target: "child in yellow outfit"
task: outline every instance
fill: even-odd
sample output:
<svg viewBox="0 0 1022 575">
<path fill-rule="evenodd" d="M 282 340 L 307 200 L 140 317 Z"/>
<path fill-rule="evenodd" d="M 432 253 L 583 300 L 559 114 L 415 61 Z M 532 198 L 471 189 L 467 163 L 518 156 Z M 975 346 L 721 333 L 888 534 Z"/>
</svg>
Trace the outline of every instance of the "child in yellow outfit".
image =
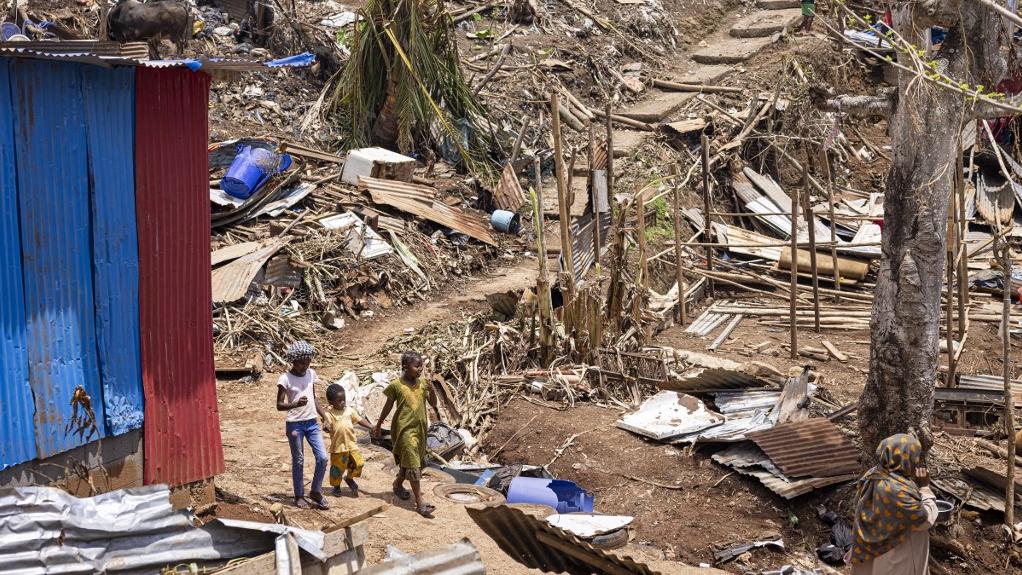
<svg viewBox="0 0 1022 575">
<path fill-rule="evenodd" d="M 332 384 L 326 388 L 327 399 L 330 407 L 324 411 L 324 429 L 330 436 L 330 460 L 329 483 L 333 486 L 332 495 L 341 496 L 340 486 L 342 478 L 351 490 L 353 496 L 358 497 L 358 486 L 354 479 L 361 476 L 364 461 L 358 449 L 354 426 L 356 423 L 372 431 L 369 421 L 346 403 L 346 394 L 344 388 L 337 384 Z"/>
</svg>

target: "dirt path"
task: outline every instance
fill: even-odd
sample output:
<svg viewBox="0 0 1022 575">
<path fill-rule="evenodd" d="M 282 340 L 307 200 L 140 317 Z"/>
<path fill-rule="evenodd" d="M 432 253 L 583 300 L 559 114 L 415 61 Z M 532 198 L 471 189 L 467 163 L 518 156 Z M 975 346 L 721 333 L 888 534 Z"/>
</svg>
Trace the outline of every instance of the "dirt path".
<svg viewBox="0 0 1022 575">
<path fill-rule="evenodd" d="M 333 508 L 324 512 L 295 509 L 291 503 L 290 454 L 283 431 L 283 415 L 273 409 L 278 372 L 265 374 L 255 382 L 218 381 L 218 394 L 226 471 L 217 478 L 217 487 L 242 498 L 242 502 L 231 504 L 221 503 L 219 516 L 273 521 L 268 509 L 275 503 L 283 504 L 288 517 L 298 525 L 312 529 L 365 512 L 385 502 L 393 505 L 383 513 L 369 520 L 370 540 L 366 547 L 368 563 L 383 560 L 388 544 L 407 552 L 416 552 L 452 543 L 467 537 L 477 546 L 490 572 L 510 575 L 538 573 L 522 566 L 502 552 L 472 521 L 461 506 L 433 496 L 432 491 L 439 483 L 428 479 L 423 483 L 427 499 L 438 507 L 435 519 L 425 519 L 416 514 L 407 503 L 398 501 L 389 491 L 393 473 L 383 468 L 391 461 L 390 454 L 369 446 L 364 447 L 367 463 L 360 483 L 363 492 L 360 498 L 329 498 Z M 324 381 L 328 381 L 347 368 L 390 367 L 388 357 L 377 357 L 377 352 L 389 339 L 406 331 L 418 329 L 432 321 L 456 321 L 465 311 L 477 311 L 486 308 L 485 294 L 524 287 L 535 283 L 535 259 L 526 259 L 505 270 L 471 280 L 453 288 L 440 300 L 392 310 L 369 321 L 357 323 L 337 335 L 346 345 L 341 362 L 315 366 Z M 310 482 L 313 469 L 312 454 L 306 449 L 305 481 Z"/>
</svg>

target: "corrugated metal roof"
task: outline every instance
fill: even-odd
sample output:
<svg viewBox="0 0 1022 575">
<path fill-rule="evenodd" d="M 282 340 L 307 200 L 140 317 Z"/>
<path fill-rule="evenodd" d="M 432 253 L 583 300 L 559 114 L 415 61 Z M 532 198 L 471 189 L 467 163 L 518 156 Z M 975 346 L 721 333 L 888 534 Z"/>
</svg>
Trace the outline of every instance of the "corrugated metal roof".
<svg viewBox="0 0 1022 575">
<path fill-rule="evenodd" d="M 138 259 L 134 189 L 134 70 L 129 68 L 106 68 L 78 66 L 82 79 L 92 205 L 92 268 L 95 287 L 96 343 L 106 416 L 107 434 L 118 435 L 143 426 L 143 402 L 138 305 Z"/>
<path fill-rule="evenodd" d="M 213 58 L 201 57 L 193 59 L 148 61 L 148 49 L 142 50 L 145 44 L 131 43 L 121 45 L 111 42 L 84 40 L 82 41 L 40 41 L 0 43 L 0 56 L 4 56 L 22 59 L 36 59 L 87 64 L 103 66 L 129 66 L 155 68 L 182 68 L 194 71 L 202 70 L 209 71 L 236 72 L 255 71 L 283 67 L 308 67 L 316 60 L 313 54 L 306 53 L 265 62 L 233 58 Z"/>
<path fill-rule="evenodd" d="M 12 100 L 15 106 L 15 139 L 29 361 L 29 376 L 36 403 L 35 422 L 38 457 L 46 457 L 76 447 L 98 437 L 87 431 L 80 435 L 66 430 L 72 421 L 71 398 L 80 385 L 92 399 L 91 404 L 99 423 L 98 436 L 105 436 L 103 407 L 95 335 L 91 240 L 88 169 L 84 114 L 79 67 L 68 63 L 25 60 L 11 62 Z"/>
<path fill-rule="evenodd" d="M 457 543 L 441 549 L 430 550 L 389 560 L 379 564 L 373 565 L 359 571 L 359 575 L 482 575 L 487 572 L 478 551 L 469 539 L 465 538 Z"/>
<path fill-rule="evenodd" d="M 660 575 L 656 571 L 625 556 L 614 555 L 593 547 L 582 540 L 518 509 L 505 505 L 466 508 L 469 515 L 487 535 L 491 537 L 503 551 L 520 563 L 528 567 L 556 573 L 566 572 L 575 575 L 590 575 L 595 572 L 605 572 L 599 565 L 611 566 L 635 575 Z M 570 554 L 563 549 L 571 549 Z M 588 561 L 583 561 L 580 557 L 585 557 Z"/>
<path fill-rule="evenodd" d="M 134 42 L 120 43 L 112 41 L 88 40 L 35 40 L 28 42 L 0 42 L 0 53 L 24 50 L 54 55 L 67 54 L 91 54 L 104 57 L 116 57 L 136 59 L 141 61 L 148 60 L 150 55 L 149 47 L 146 42 Z"/>
<path fill-rule="evenodd" d="M 212 289 L 212 302 L 217 303 L 230 303 L 242 299 L 261 268 L 266 264 L 267 260 L 283 247 L 287 243 L 288 239 L 277 239 L 267 243 L 263 247 L 232 262 L 213 270 L 211 275 Z"/>
<path fill-rule="evenodd" d="M 9 62 L 0 61 L 0 263 L 0 330 L 0 372 L 4 375 L 0 390 L 0 469 L 35 458 L 36 451 L 33 415 L 35 410 L 29 381 L 24 298 L 22 275 L 20 227 L 19 223 L 17 187 L 15 172 L 14 120 L 11 105 Z"/>
<path fill-rule="evenodd" d="M 751 433 L 747 436 L 760 447 L 781 470 L 788 477 L 830 477 L 859 472 L 861 468 L 858 459 L 858 451 L 848 438 L 831 422 L 825 418 L 814 418 L 800 421 L 779 424 L 770 429 Z"/>
<path fill-rule="evenodd" d="M 213 476 L 224 469 L 213 365 L 209 228 L 210 214 L 207 162 L 207 120 L 209 76 L 181 70 L 157 70 L 141 68 L 136 71 L 136 200 L 138 217 L 143 379 L 145 390 L 145 482 L 178 484 Z"/>
</svg>

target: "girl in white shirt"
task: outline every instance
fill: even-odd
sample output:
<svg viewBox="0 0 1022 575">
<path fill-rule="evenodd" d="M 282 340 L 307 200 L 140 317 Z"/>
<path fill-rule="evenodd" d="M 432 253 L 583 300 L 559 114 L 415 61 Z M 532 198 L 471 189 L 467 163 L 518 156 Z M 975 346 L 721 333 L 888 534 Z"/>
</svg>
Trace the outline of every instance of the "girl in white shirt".
<svg viewBox="0 0 1022 575">
<path fill-rule="evenodd" d="M 318 403 L 314 392 L 315 372 L 309 367 L 315 354 L 314 346 L 299 340 L 288 347 L 285 358 L 292 364 L 290 370 L 279 377 L 276 403 L 277 411 L 287 411 L 285 428 L 292 459 L 292 477 L 296 507 L 324 509 L 328 508 L 321 491 L 328 463 L 328 459 L 322 436 L 323 432 L 316 417 L 325 418 L 325 413 Z M 303 473 L 304 467 L 304 440 L 309 442 L 315 458 L 315 469 L 308 499 L 305 498 Z"/>
</svg>

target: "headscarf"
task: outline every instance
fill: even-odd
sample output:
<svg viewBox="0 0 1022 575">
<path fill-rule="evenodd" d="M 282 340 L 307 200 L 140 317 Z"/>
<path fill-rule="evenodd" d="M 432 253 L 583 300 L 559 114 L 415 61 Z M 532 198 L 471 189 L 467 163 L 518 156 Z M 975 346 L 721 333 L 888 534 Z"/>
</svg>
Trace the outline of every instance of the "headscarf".
<svg viewBox="0 0 1022 575">
<path fill-rule="evenodd" d="M 315 348 L 310 344 L 305 341 L 296 341 L 287 348 L 285 355 L 285 359 L 290 362 L 294 362 L 299 360 L 310 359 L 315 355 Z"/>
<path fill-rule="evenodd" d="M 906 434 L 895 434 L 882 441 L 876 451 L 878 464 L 867 472 L 858 482 L 855 516 L 855 537 L 851 557 L 852 563 L 862 563 L 884 554 L 906 540 L 911 530 L 926 524 L 927 515 L 922 503 L 922 495 L 912 478 L 921 460 L 922 446 L 916 437 Z"/>
</svg>

